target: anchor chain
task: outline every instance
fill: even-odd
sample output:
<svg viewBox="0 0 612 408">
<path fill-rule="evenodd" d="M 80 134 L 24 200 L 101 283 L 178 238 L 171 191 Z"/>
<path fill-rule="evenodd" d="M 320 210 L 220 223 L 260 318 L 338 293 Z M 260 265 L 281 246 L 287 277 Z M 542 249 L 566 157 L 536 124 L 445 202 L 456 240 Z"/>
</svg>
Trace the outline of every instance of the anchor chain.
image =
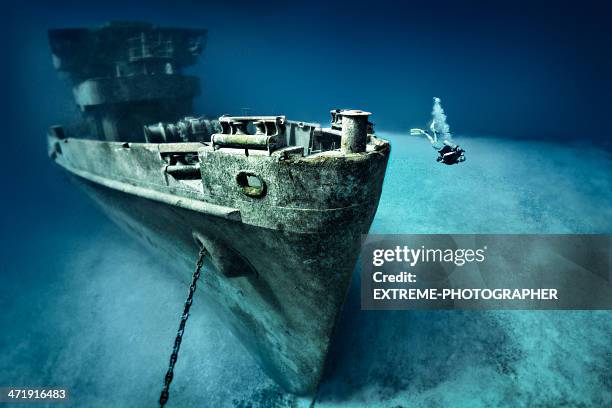
<svg viewBox="0 0 612 408">
<path fill-rule="evenodd" d="M 202 247 L 200 251 L 195 270 L 193 274 L 187 297 L 176 336 L 173 349 L 170 358 L 168 369 L 164 379 L 164 385 L 159 400 L 160 408 L 163 408 L 169 399 L 169 388 L 174 376 L 173 372 L 178 356 L 186 323 L 189 316 L 189 311 L 192 304 L 197 282 L 200 276 L 201 269 L 203 265 L 206 254 L 206 250 Z"/>
</svg>

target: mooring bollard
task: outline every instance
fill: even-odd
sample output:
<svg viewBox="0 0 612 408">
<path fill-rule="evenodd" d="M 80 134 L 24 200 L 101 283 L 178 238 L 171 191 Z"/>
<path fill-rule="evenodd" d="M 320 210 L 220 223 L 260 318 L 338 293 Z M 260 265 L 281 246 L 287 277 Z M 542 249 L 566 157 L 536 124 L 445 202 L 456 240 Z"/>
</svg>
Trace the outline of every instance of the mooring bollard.
<svg viewBox="0 0 612 408">
<path fill-rule="evenodd" d="M 366 149 L 368 125 L 368 118 L 371 113 L 358 110 L 344 110 L 338 113 L 342 116 L 341 147 L 341 151 L 344 153 L 355 153 L 364 152 Z"/>
</svg>

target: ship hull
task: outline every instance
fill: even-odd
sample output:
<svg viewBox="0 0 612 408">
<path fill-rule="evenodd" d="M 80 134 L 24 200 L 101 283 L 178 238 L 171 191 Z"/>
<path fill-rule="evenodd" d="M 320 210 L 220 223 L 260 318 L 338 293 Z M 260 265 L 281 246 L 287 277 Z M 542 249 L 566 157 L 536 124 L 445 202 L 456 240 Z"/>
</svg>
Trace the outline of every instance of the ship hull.
<svg viewBox="0 0 612 408">
<path fill-rule="evenodd" d="M 296 215 L 284 217 L 285 227 L 270 228 L 247 222 L 230 209 L 224 212 L 224 207 L 216 207 L 216 211 L 204 211 L 190 204 L 188 199 L 172 202 L 145 189 L 148 193 L 117 186 L 115 180 L 86 171 L 70 157 L 88 155 L 90 144 L 80 141 L 72 146 L 65 144 L 62 153 L 54 159 L 67 170 L 114 222 L 149 246 L 155 254 L 171 261 L 184 282 L 189 282 L 200 248 L 205 247 L 207 254 L 203 274 L 198 284 L 203 297 L 214 306 L 222 319 L 268 375 L 288 391 L 300 395 L 307 395 L 314 392 L 321 378 L 332 334 L 349 286 L 360 243 L 360 234 L 367 232 L 373 218 L 382 185 L 382 176 L 376 179 L 374 199 L 366 204 L 326 210 L 292 210 Z M 289 222 L 307 211 L 312 220 L 301 230 Z M 380 161 L 383 176 L 388 150 Z M 324 222 L 316 228 L 315 220 Z M 97 152 L 97 161 L 104 157 Z M 341 220 L 328 223 L 324 220 Z"/>
</svg>

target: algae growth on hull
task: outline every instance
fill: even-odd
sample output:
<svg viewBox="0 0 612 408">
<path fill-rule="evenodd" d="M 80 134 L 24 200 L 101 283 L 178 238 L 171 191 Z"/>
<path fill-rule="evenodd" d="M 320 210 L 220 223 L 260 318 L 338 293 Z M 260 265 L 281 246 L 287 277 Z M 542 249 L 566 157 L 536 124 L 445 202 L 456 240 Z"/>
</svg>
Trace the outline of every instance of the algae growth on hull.
<svg viewBox="0 0 612 408">
<path fill-rule="evenodd" d="M 0 383 L 22 385 L 33 383 L 63 385 L 71 390 L 72 406 L 152 406 L 157 398 L 186 287 L 165 266 L 96 212 L 84 195 L 81 201 L 65 205 L 73 210 L 51 215 L 21 227 L 37 233 L 16 242 L 4 265 L 9 272 L 2 286 L 0 325 L 3 329 L 0 359 Z M 606 406 L 612 401 L 610 392 L 612 325 L 611 312 L 360 312 L 358 282 L 355 278 L 333 347 L 317 407 L 470 406 Z M 393 149 L 379 207 L 371 232 L 384 233 L 480 232 L 485 233 L 610 233 L 612 229 L 612 162 L 608 153 L 592 148 L 506 140 L 457 137 L 457 142 L 469 148 L 470 158 L 460 166 L 441 166 L 435 162 L 436 152 L 424 141 L 378 132 L 392 141 Z M 236 340 L 207 308 L 205 291 L 197 293 L 178 363 L 170 402 L 179 407 L 291 407 L 295 400 L 269 381 Z M 80 211 L 81 220 L 75 223 L 70 211 Z"/>
</svg>

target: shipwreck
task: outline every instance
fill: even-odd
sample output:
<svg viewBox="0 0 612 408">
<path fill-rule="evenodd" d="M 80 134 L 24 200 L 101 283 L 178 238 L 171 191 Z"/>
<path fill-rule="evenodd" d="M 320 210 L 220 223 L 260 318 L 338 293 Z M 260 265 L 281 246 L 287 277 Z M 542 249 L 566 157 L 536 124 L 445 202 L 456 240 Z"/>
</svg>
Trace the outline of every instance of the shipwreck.
<svg viewBox="0 0 612 408">
<path fill-rule="evenodd" d="M 313 393 L 319 384 L 334 327 L 344 302 L 359 251 L 361 235 L 368 232 L 377 208 L 391 145 L 375 135 L 368 113 L 360 110 L 332 110 L 330 126 L 289 119 L 282 115 L 201 117 L 193 116 L 192 101 L 199 93 L 198 78 L 181 73 L 205 50 L 206 30 L 165 28 L 143 23 L 111 23 L 101 27 L 49 30 L 49 39 L 55 68 L 70 79 L 75 101 L 82 113 L 73 123 L 50 127 L 48 138 L 49 156 L 91 197 L 114 222 L 147 245 L 158 256 L 174 266 L 181 279 L 188 283 L 197 255 L 203 247 L 207 251 L 200 287 L 221 317 L 270 377 L 290 392 L 303 395 Z"/>
</svg>

